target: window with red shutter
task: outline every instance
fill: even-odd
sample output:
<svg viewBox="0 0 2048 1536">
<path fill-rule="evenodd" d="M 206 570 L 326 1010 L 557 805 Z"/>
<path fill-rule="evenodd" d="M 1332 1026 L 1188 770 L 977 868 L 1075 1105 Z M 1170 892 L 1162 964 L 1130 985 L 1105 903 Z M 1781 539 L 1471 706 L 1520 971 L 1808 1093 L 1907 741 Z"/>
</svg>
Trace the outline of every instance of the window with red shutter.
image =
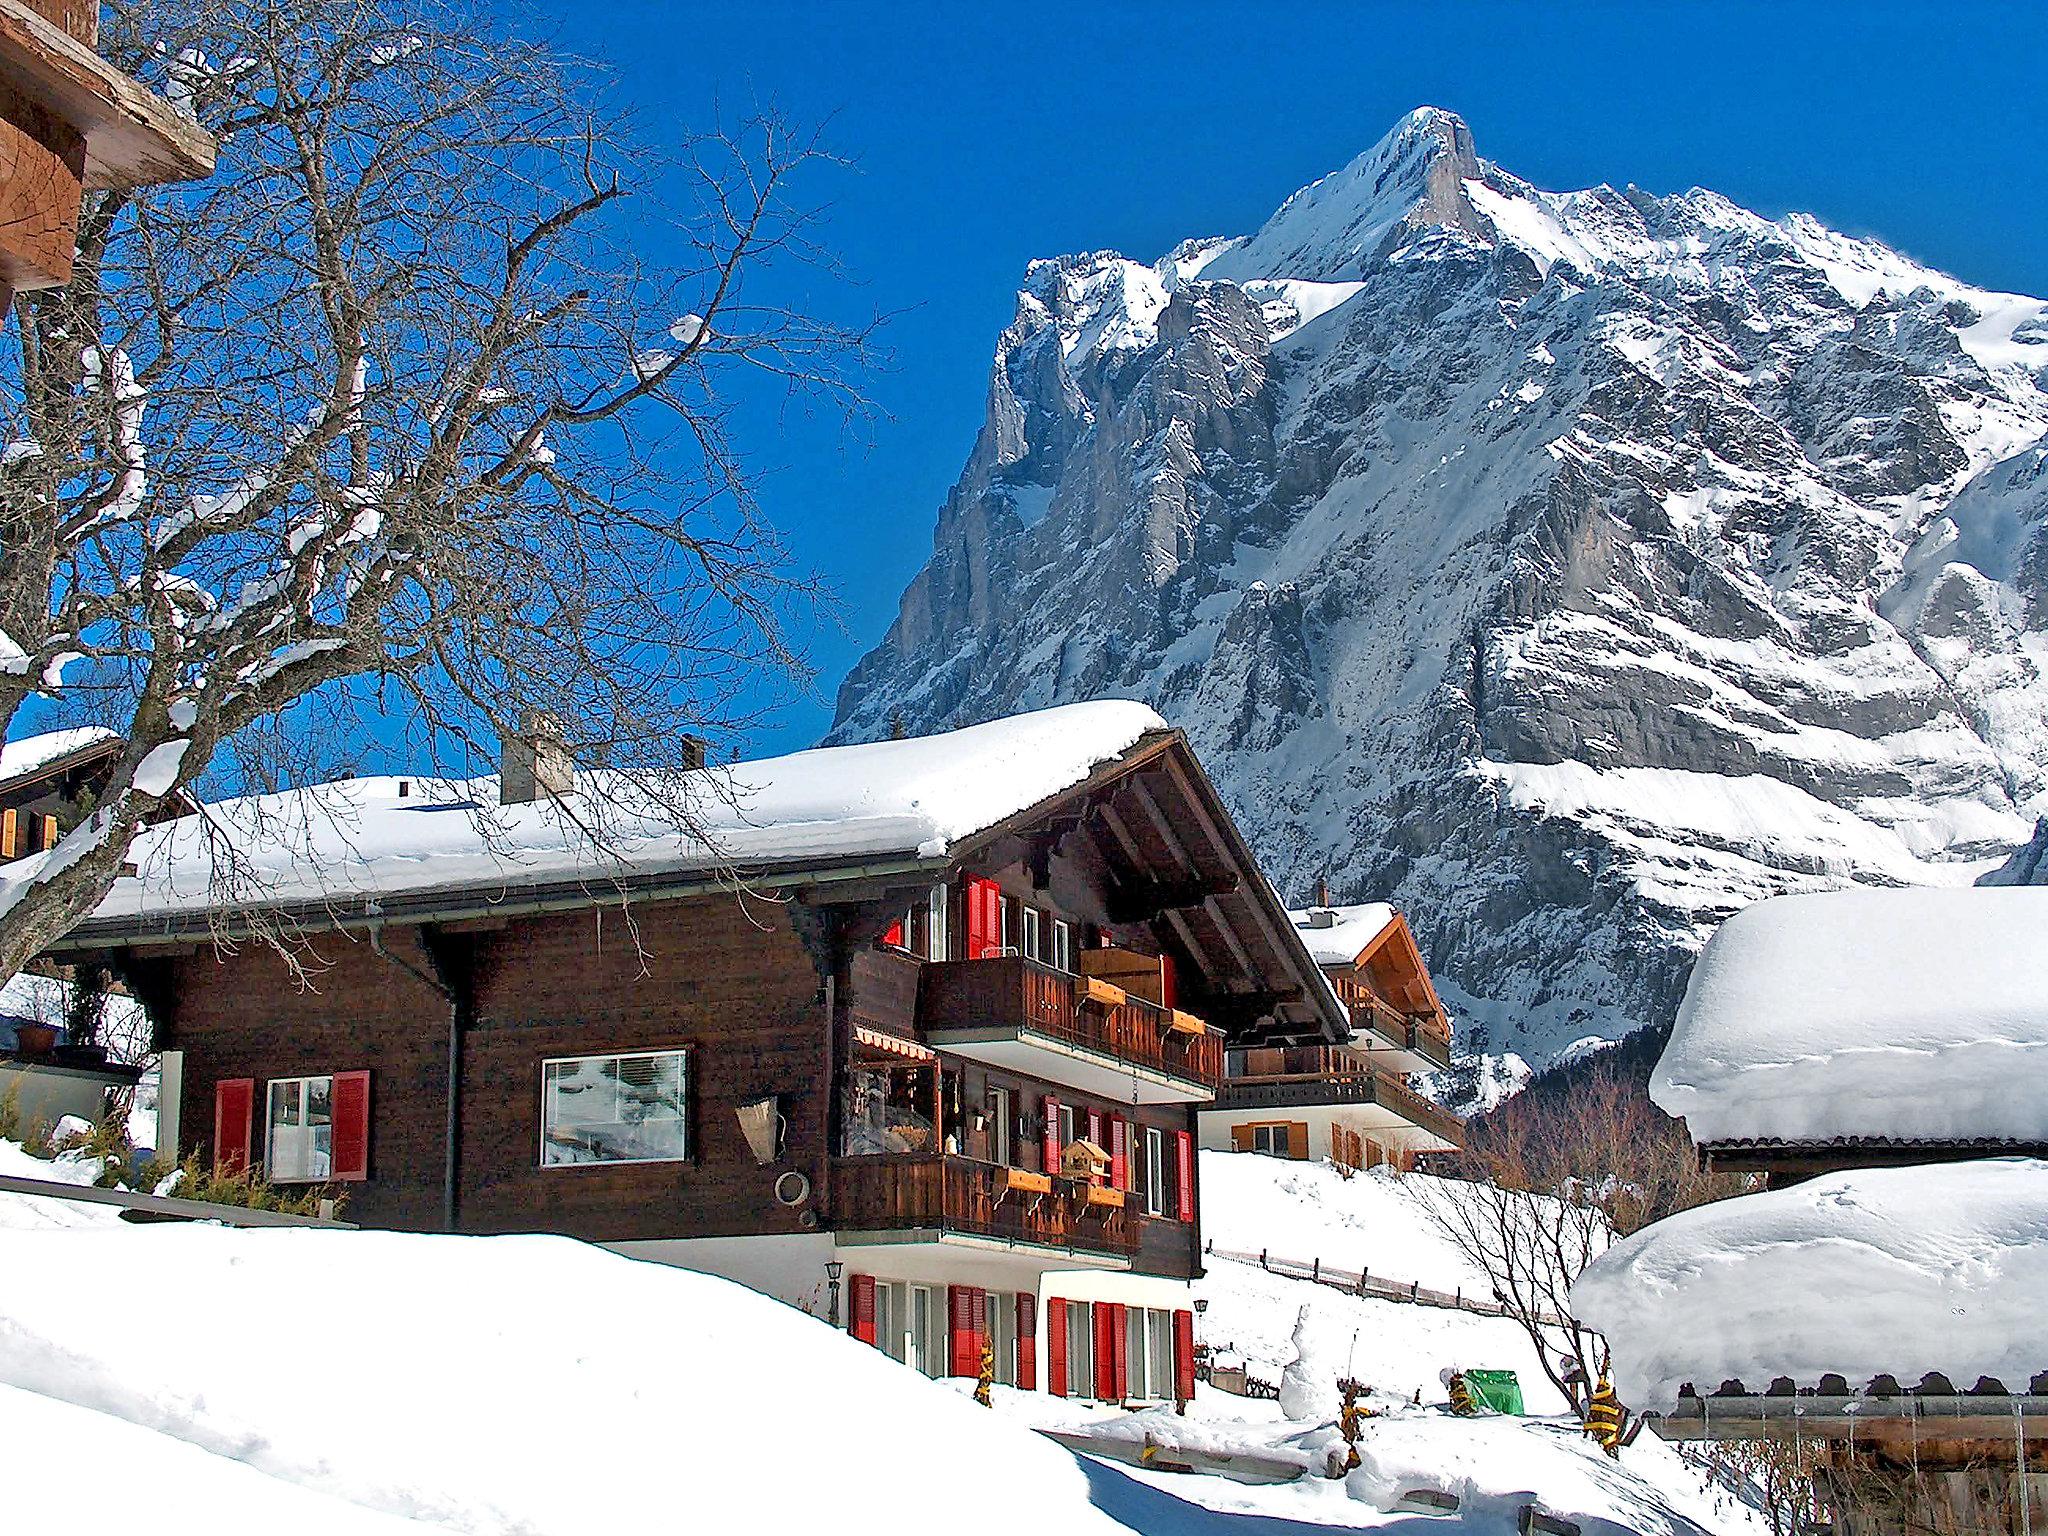
<svg viewBox="0 0 2048 1536">
<path fill-rule="evenodd" d="M 1048 1299 L 1046 1313 L 1047 1368 L 1048 1390 L 1052 1396 L 1068 1397 L 1067 1321 L 1067 1303 L 1063 1298 L 1053 1297 Z"/>
<path fill-rule="evenodd" d="M 956 1376 L 972 1376 L 978 1373 L 979 1357 L 978 1339 L 974 1328 L 974 1287 L 953 1285 L 948 1287 L 948 1302 L 950 1333 L 950 1374 Z"/>
<path fill-rule="evenodd" d="M 1110 1126 L 1111 1142 L 1111 1185 L 1120 1190 L 1128 1190 L 1132 1188 L 1130 1177 L 1130 1123 L 1120 1116 L 1113 1118 Z"/>
<path fill-rule="evenodd" d="M 981 878 L 971 878 L 966 883 L 966 956 L 970 959 L 984 959 L 1002 949 L 1002 896 L 999 886 L 993 881 Z"/>
<path fill-rule="evenodd" d="M 1176 1208 L 1178 1220 L 1192 1223 L 1195 1219 L 1195 1166 L 1193 1138 L 1189 1132 L 1175 1132 L 1176 1162 Z"/>
<path fill-rule="evenodd" d="M 330 1179 L 340 1182 L 359 1182 L 367 1179 L 369 1163 L 370 1075 L 368 1071 L 335 1072 L 332 1079 L 331 1106 L 331 1144 Z"/>
<path fill-rule="evenodd" d="M 253 1117 L 254 1079 L 243 1078 L 217 1081 L 213 1140 L 215 1169 L 222 1173 L 237 1173 L 249 1167 Z"/>
<path fill-rule="evenodd" d="M 1049 1176 L 1058 1173 L 1061 1148 L 1059 1137 L 1059 1105 L 1055 1096 L 1048 1094 L 1043 1101 L 1044 1122 L 1043 1141 L 1044 1172 Z"/>
<path fill-rule="evenodd" d="M 1036 1390 L 1036 1298 L 1031 1292 L 1019 1292 L 1016 1297 L 1016 1384 L 1019 1390 Z"/>
<path fill-rule="evenodd" d="M 1174 1363 L 1174 1391 L 1177 1399 L 1184 1403 L 1192 1400 L 1195 1394 L 1195 1373 L 1193 1323 L 1193 1312 L 1186 1310 L 1176 1310 L 1173 1315 Z"/>
<path fill-rule="evenodd" d="M 1161 1001 L 1163 1006 L 1169 1009 L 1177 1008 L 1177 985 L 1175 967 L 1171 955 L 1162 954 L 1160 958 L 1161 982 Z"/>
<path fill-rule="evenodd" d="M 1111 1330 L 1114 1365 L 1113 1380 L 1116 1401 L 1126 1401 L 1130 1395 L 1129 1370 L 1129 1310 L 1126 1304 L 1117 1303 L 1111 1306 L 1112 1317 Z"/>
<path fill-rule="evenodd" d="M 883 934 L 880 943 L 887 947 L 900 948 L 904 947 L 904 925 L 900 919 L 891 925 Z"/>
<path fill-rule="evenodd" d="M 1087 1140 L 1099 1147 L 1104 1146 L 1106 1142 L 1102 1112 L 1090 1108 L 1087 1117 Z"/>
<path fill-rule="evenodd" d="M 876 1279 L 872 1275 L 854 1274 L 849 1277 L 849 1332 L 858 1340 L 873 1345 L 878 1343 L 876 1316 Z"/>
<path fill-rule="evenodd" d="M 1101 1401 L 1121 1401 L 1121 1395 L 1118 1391 L 1116 1362 L 1121 1330 L 1116 1325 L 1116 1308 L 1111 1304 L 1096 1301 L 1092 1306 L 1095 1395 Z"/>
</svg>

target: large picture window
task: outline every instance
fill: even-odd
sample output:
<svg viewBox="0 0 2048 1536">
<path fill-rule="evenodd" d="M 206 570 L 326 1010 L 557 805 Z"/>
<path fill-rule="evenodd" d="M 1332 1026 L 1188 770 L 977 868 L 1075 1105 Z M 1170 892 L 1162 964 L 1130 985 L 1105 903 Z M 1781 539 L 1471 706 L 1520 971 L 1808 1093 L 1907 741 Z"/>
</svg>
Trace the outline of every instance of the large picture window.
<svg viewBox="0 0 2048 1536">
<path fill-rule="evenodd" d="M 327 1075 L 273 1080 L 268 1085 L 264 1173 L 273 1182 L 320 1182 L 328 1179 L 332 1170 L 333 1078 Z"/>
<path fill-rule="evenodd" d="M 684 1160 L 689 1154 L 687 1134 L 687 1056 L 682 1050 L 552 1059 L 542 1066 L 542 1166 Z"/>
</svg>

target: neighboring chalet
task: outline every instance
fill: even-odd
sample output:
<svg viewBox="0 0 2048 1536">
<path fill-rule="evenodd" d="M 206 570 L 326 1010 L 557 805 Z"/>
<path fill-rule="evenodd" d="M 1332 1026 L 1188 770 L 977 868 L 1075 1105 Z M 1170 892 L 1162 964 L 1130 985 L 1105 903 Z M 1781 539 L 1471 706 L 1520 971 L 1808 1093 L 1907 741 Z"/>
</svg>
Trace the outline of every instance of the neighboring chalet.
<svg viewBox="0 0 2048 1536">
<path fill-rule="evenodd" d="M 826 749 L 688 774 L 656 803 L 618 777 L 571 773 L 559 743 L 508 751 L 506 775 L 464 784 L 377 777 L 208 808 L 240 844 L 235 905 L 220 902 L 219 843 L 192 819 L 145 832 L 131 878 L 58 947 L 61 957 L 107 965 L 147 1005 L 165 1061 L 164 1113 L 222 1165 L 256 1164 L 275 1183 L 342 1185 L 353 1221 L 408 1230 L 568 1233 L 640 1257 L 715 1271 L 846 1322 L 856 1335 L 933 1375 L 974 1375 L 986 1340 L 1003 1382 L 1105 1399 L 1183 1400 L 1193 1391 L 1189 1281 L 1201 1271 L 1195 1113 L 1217 1093 L 1226 1041 L 1348 1037 L 1347 1019 L 1182 736 L 1141 705 L 1108 702 L 1064 707 L 926 738 Z M 215 945 L 254 926 L 286 940 L 290 958 L 262 939 Z M 698 825 L 678 831 L 677 792 Z"/>
<path fill-rule="evenodd" d="M 1963 1536 L 2048 1527 L 2048 1160 L 2048 887 L 1858 891 L 1777 898 L 1737 912 L 1705 948 L 1650 1086 L 1653 1099 L 1685 1122 L 1709 1167 L 1765 1174 L 1769 1189 L 1681 1212 L 1620 1241 L 1574 1285 L 1573 1311 L 1612 1344 L 1617 1389 L 1667 1439 L 1781 1441 L 1816 1478 L 1826 1505 L 1814 1530 L 1854 1536 L 1933 1530 Z"/>
<path fill-rule="evenodd" d="M 0 1099 L 10 1100 L 23 1123 L 53 1125 L 66 1115 L 97 1121 L 112 1108 L 115 1095 L 135 1085 L 140 1069 L 108 1058 L 102 1027 L 110 1009 L 117 1012 L 116 1027 L 128 1025 L 128 999 L 95 1000 L 89 1018 L 65 978 L 24 974 L 7 979 L 0 991 Z M 87 727 L 52 731 L 6 743 L 0 750 L 0 866 L 49 850 L 91 808 L 123 751 L 123 740 L 111 730 Z"/>
<path fill-rule="evenodd" d="M 1408 1075 L 1449 1065 L 1450 1024 L 1404 916 L 1385 903 L 1333 907 L 1326 902 L 1288 915 L 1350 1018 L 1350 1034 L 1344 1043 L 1234 1044 L 1226 1053 L 1225 1080 L 1214 1104 L 1200 1112 L 1201 1146 L 1303 1159 L 1327 1157 L 1347 1166 L 1411 1165 L 1417 1154 L 1453 1150 L 1463 1145 L 1463 1120 L 1409 1086 Z"/>
</svg>

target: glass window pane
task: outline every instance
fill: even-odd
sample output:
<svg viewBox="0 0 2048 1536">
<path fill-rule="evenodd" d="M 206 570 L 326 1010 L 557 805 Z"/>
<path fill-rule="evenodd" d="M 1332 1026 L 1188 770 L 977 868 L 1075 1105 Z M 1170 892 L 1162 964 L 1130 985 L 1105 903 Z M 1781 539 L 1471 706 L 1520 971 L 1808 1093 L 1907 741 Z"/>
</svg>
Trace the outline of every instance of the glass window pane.
<svg viewBox="0 0 2048 1536">
<path fill-rule="evenodd" d="M 1150 1396 L 1163 1400 L 1173 1398 L 1175 1391 L 1173 1372 L 1172 1316 L 1168 1310 L 1147 1309 L 1149 1344 L 1147 1355 L 1150 1378 Z"/>
<path fill-rule="evenodd" d="M 265 1152 L 265 1174 L 274 1182 L 312 1182 L 327 1179 L 331 1171 L 331 1122 L 332 1078 L 326 1077 L 274 1080 L 268 1088 Z"/>
<path fill-rule="evenodd" d="M 543 1165 L 679 1160 L 687 1156 L 686 1053 L 675 1051 L 556 1060 L 543 1064 Z"/>
<path fill-rule="evenodd" d="M 1022 950 L 1027 959 L 1037 960 L 1041 958 L 1041 916 L 1037 909 L 1026 906 L 1022 914 Z"/>
</svg>

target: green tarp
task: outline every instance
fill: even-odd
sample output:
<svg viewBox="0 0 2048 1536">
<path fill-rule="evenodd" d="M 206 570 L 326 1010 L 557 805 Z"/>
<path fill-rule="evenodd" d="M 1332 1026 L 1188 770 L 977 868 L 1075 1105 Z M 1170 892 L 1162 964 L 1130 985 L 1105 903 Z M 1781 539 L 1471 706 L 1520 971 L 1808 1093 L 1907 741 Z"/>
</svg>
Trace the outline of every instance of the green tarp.
<svg viewBox="0 0 2048 1536">
<path fill-rule="evenodd" d="M 1516 1374 L 1513 1370 L 1475 1370 L 1463 1372 L 1467 1389 L 1475 1407 L 1488 1409 L 1505 1414 L 1521 1415 L 1524 1411 L 1523 1397 Z"/>
</svg>

